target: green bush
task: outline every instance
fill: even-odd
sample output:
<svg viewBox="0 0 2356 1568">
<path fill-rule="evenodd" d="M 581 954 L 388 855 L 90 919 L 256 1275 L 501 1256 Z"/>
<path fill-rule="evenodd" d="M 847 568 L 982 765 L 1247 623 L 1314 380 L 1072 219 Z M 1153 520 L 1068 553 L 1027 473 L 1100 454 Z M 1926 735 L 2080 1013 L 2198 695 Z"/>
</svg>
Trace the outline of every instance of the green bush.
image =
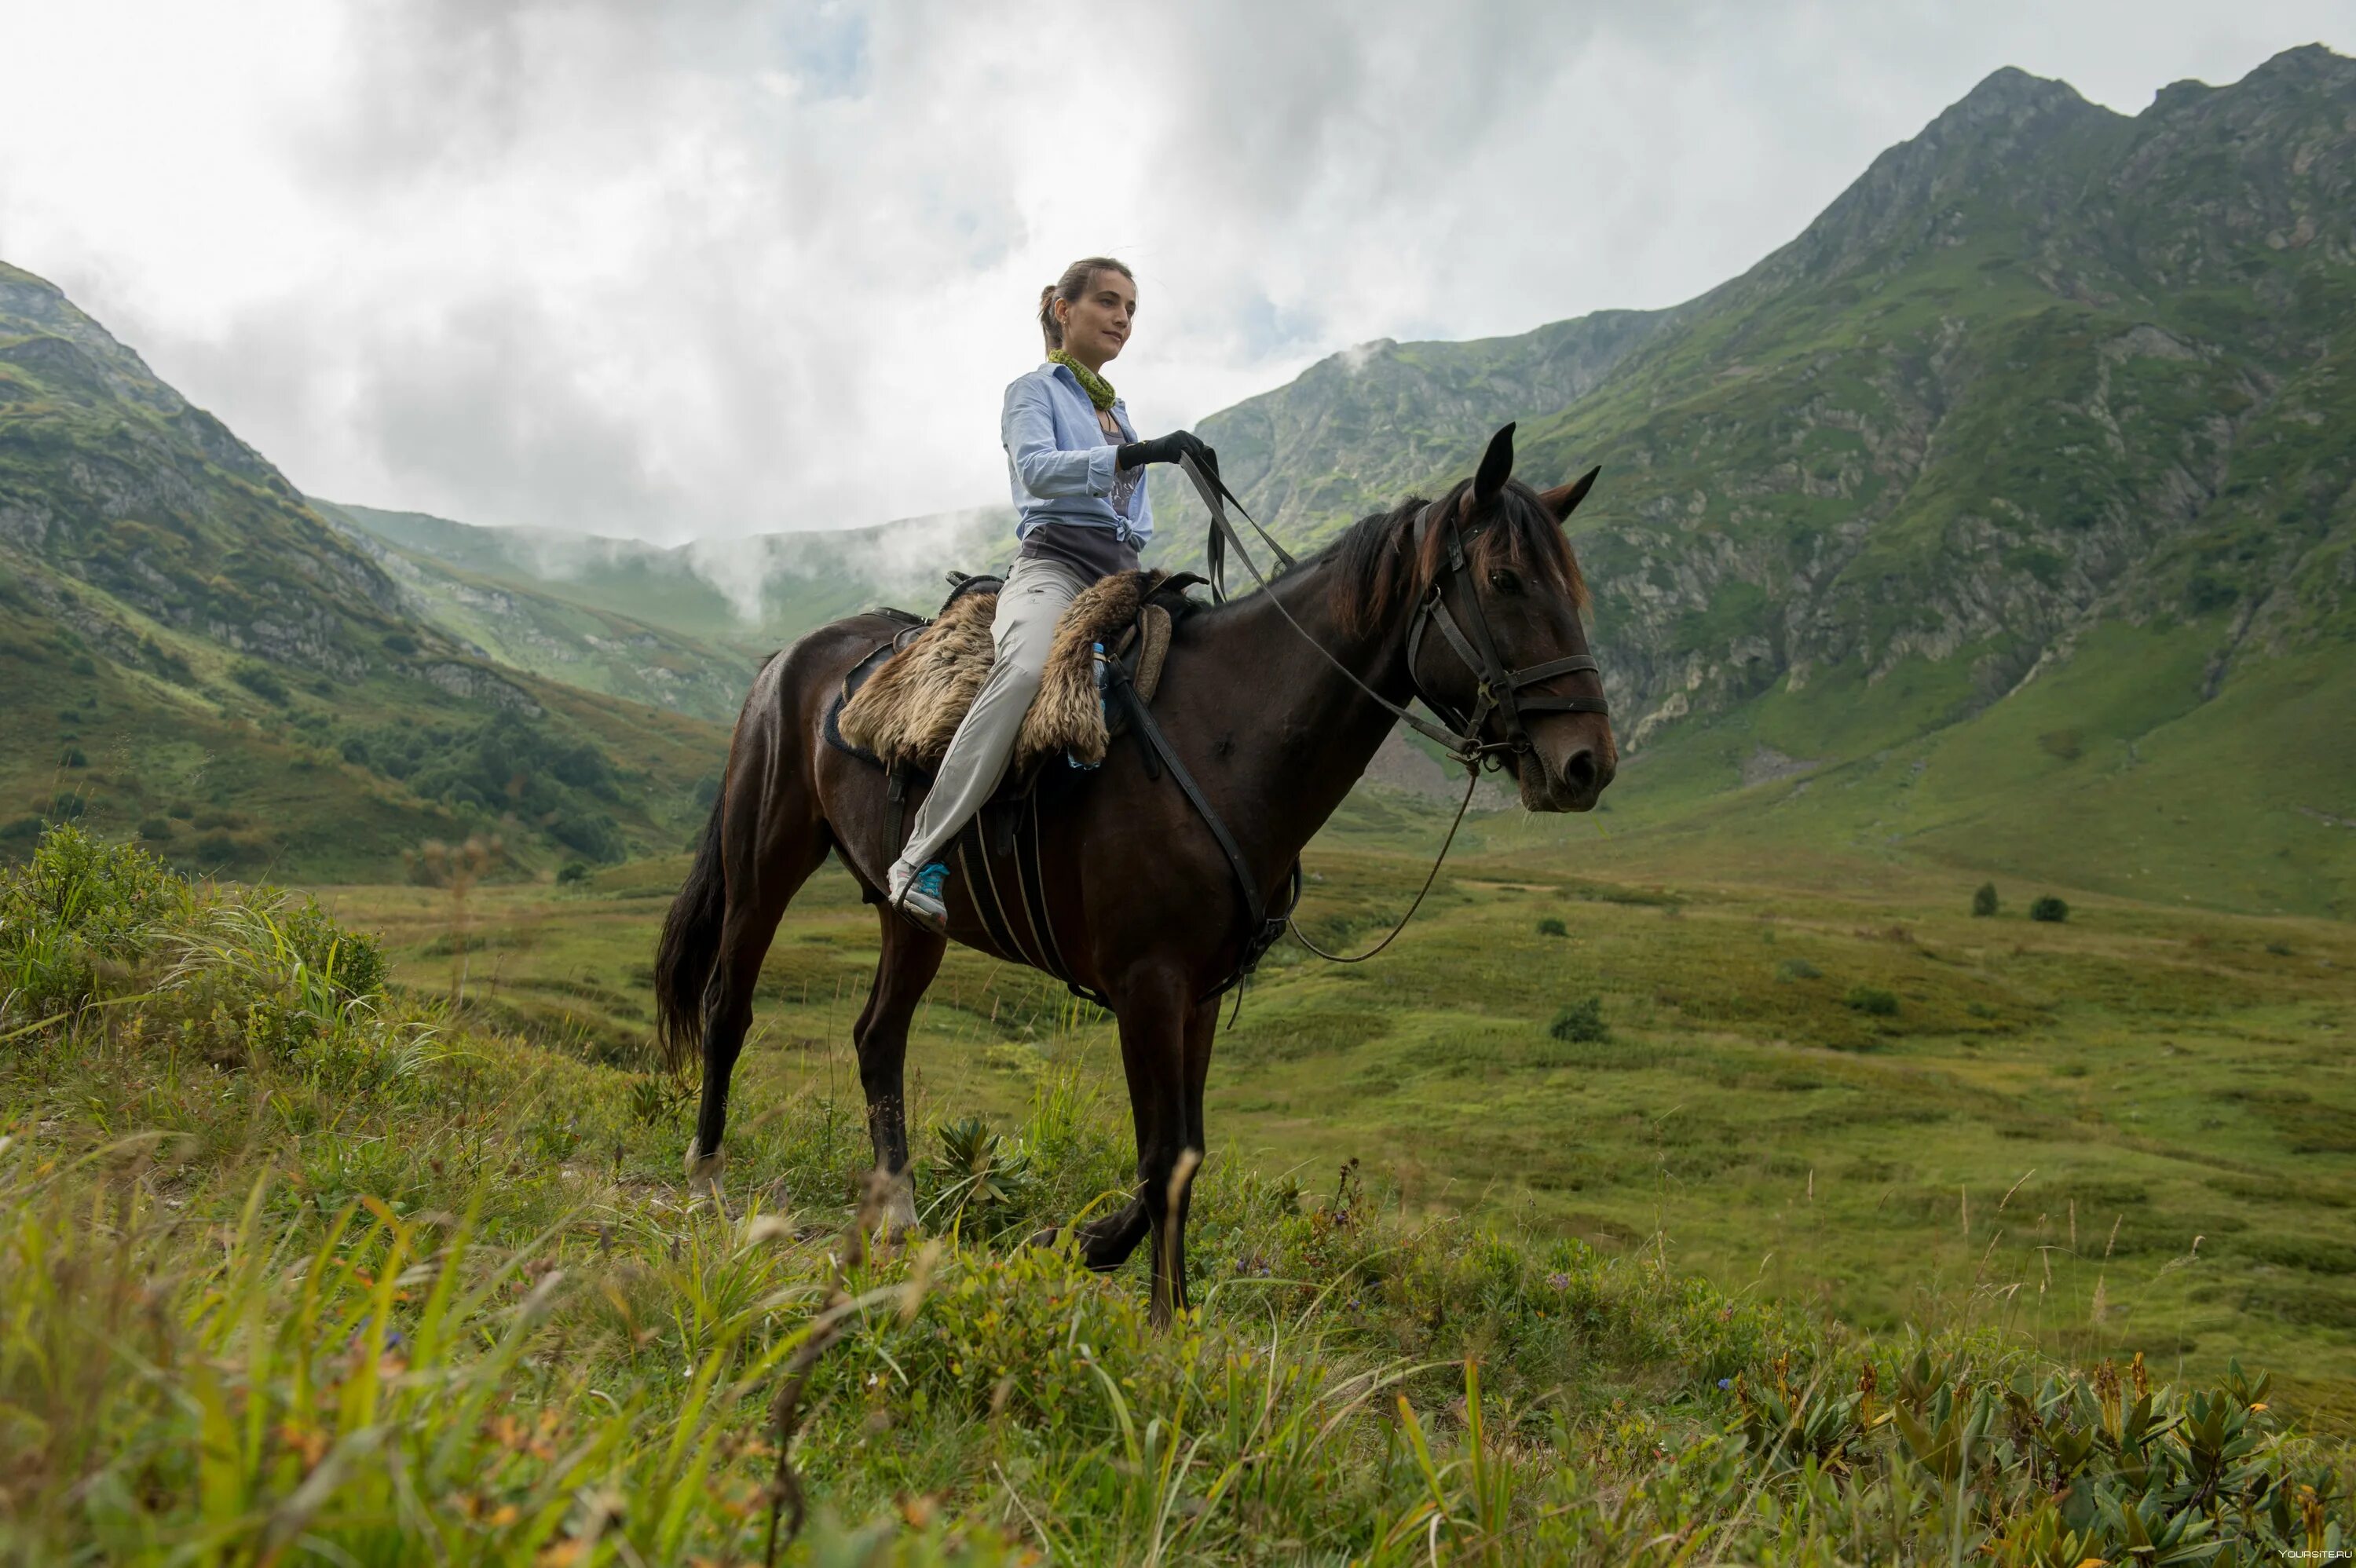
<svg viewBox="0 0 2356 1568">
<path fill-rule="evenodd" d="M 557 874 L 556 880 L 560 885 L 575 885 L 588 882 L 591 873 L 587 864 L 579 859 L 566 862 Z"/>
<path fill-rule="evenodd" d="M 82 769 L 89 765 L 88 756 L 80 746 L 68 746 L 61 754 L 59 760 L 60 766 L 70 769 Z"/>
<path fill-rule="evenodd" d="M 1844 997 L 1844 1004 L 1860 1012 L 1876 1017 L 1894 1016 L 1900 1008 L 1896 994 L 1885 989 L 1859 985 L 1850 988 Z"/>
<path fill-rule="evenodd" d="M 594 863 L 618 860 L 626 850 L 619 827 L 605 806 L 621 799 L 617 777 L 603 753 L 591 744 L 571 741 L 519 716 L 502 713 L 469 726 L 420 726 L 401 721 L 345 737 L 340 746 L 347 760 L 402 781 L 419 796 L 486 814 L 514 813 L 558 844 Z"/>
<path fill-rule="evenodd" d="M 1804 958 L 1794 957 L 1784 960 L 1778 965 L 1776 973 L 1778 980 L 1784 981 L 1814 979 L 1821 976 L 1821 969 Z"/>
<path fill-rule="evenodd" d="M 1538 934 L 1556 937 L 1566 937 L 1569 933 L 1565 923 L 1559 918 L 1550 916 L 1540 919 L 1537 923 L 1536 929 Z"/>
<path fill-rule="evenodd" d="M 2030 905 L 2029 917 L 2033 921 L 2050 923 L 2062 923 L 2068 918 L 2068 904 L 2056 895 L 2040 895 Z"/>
<path fill-rule="evenodd" d="M 79 1007 L 95 997 L 102 973 L 123 969 L 139 956 L 155 927 L 193 906 L 191 889 L 155 857 L 134 846 L 108 845 L 69 825 L 49 828 L 26 864 L 0 872 L 0 1010 L 41 1018 Z"/>
<path fill-rule="evenodd" d="M 1582 1001 L 1561 1008 L 1548 1027 L 1548 1034 L 1553 1040 L 1569 1042 L 1591 1043 L 1609 1040 L 1609 1029 L 1602 1016 L 1602 1004 L 1600 997 L 1591 997 Z"/>
<path fill-rule="evenodd" d="M 1996 888 L 1992 881 L 1983 883 L 1976 891 L 1972 899 L 1971 913 L 1976 917 L 1990 917 L 1997 913 L 2000 901 Z"/>
<path fill-rule="evenodd" d="M 384 635 L 381 640 L 383 646 L 396 656 L 406 656 L 414 655 L 418 649 L 418 643 L 412 635 L 402 632 L 393 632 Z"/>
<path fill-rule="evenodd" d="M 173 837 L 176 828 L 167 817 L 152 816 L 143 820 L 139 827 L 139 837 L 152 842 L 166 840 Z"/>
<path fill-rule="evenodd" d="M 242 660 L 231 671 L 232 679 L 255 694 L 274 704 L 284 705 L 288 700 L 288 692 L 284 683 L 273 670 L 257 661 Z"/>
</svg>

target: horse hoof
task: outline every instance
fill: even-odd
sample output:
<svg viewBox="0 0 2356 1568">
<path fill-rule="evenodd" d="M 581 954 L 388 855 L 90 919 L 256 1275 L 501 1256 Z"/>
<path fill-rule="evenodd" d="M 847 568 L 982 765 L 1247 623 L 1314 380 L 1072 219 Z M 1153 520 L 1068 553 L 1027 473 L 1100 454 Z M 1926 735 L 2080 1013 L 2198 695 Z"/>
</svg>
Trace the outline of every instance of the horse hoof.
<svg viewBox="0 0 2356 1568">
<path fill-rule="evenodd" d="M 690 1187 L 706 1186 L 717 1192 L 724 1158 L 724 1151 L 715 1151 L 708 1155 L 701 1154 L 697 1146 L 691 1143 L 685 1157 L 685 1175 Z"/>
</svg>

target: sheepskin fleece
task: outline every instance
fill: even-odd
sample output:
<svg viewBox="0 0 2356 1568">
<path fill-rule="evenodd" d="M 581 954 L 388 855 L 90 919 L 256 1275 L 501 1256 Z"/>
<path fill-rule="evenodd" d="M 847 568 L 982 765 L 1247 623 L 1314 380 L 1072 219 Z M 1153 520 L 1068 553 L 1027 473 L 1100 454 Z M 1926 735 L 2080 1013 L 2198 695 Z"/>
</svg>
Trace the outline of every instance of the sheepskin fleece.
<svg viewBox="0 0 2356 1568">
<path fill-rule="evenodd" d="M 987 677 L 994 657 L 991 627 L 997 595 L 969 593 L 956 599 L 939 617 L 884 664 L 841 709 L 838 725 L 844 739 L 893 765 L 907 761 L 929 771 L 940 762 L 958 724 Z M 1075 598 L 1058 624 L 1038 693 L 1018 734 L 1012 765 L 1019 774 L 1044 758 L 1067 752 L 1085 764 L 1102 762 L 1108 740 L 1094 682 L 1093 644 L 1118 649 L 1147 597 L 1167 574 L 1160 571 L 1138 571 L 1105 577 Z"/>
</svg>

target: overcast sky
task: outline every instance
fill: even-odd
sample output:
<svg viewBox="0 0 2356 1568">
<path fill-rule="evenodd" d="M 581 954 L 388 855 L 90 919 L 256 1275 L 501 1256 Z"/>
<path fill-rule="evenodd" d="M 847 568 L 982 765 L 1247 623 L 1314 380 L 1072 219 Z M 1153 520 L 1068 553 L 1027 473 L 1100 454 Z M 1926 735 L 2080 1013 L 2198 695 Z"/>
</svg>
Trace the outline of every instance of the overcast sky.
<svg viewBox="0 0 2356 1568">
<path fill-rule="evenodd" d="M 1794 235 L 1872 159 L 2004 64 L 2058 78 L 2130 114 L 2173 80 L 2231 82 L 2278 49 L 2313 41 L 2356 49 L 2356 0 L 1744 4 L 1219 0 L 1205 4 L 518 4 L 0 0 L 0 257 L 47 276 L 314 494 L 490 523 L 531 524 L 658 539 L 854 524 L 1004 498 L 996 421 L 1003 383 L 1037 362 L 1036 292 L 1073 256 L 1107 251 L 1135 267 L 1141 302 L 1133 346 L 1108 370 L 1151 435 L 1284 381 L 1317 357 L 1364 340 L 1508 334 L 1603 306 L 1665 306 L 1720 283 Z"/>
</svg>

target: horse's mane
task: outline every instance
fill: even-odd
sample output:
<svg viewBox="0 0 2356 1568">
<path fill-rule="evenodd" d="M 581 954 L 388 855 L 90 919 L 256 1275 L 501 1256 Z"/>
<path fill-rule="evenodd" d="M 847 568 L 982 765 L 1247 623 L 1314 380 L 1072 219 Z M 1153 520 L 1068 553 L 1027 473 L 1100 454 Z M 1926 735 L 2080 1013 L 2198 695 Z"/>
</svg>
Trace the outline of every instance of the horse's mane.
<svg viewBox="0 0 2356 1568">
<path fill-rule="evenodd" d="M 1405 600 L 1423 593 L 1445 561 L 1447 531 L 1440 520 L 1468 505 L 1472 481 L 1466 479 L 1447 492 L 1418 551 L 1413 539 L 1414 519 L 1429 503 L 1413 495 L 1388 511 L 1371 514 L 1355 522 L 1314 558 L 1338 566 L 1335 609 L 1344 629 L 1354 634 L 1372 628 Z M 1468 528 L 1478 528 L 1468 552 L 1475 570 L 1482 572 L 1505 565 L 1539 580 L 1532 587 L 1561 593 L 1583 612 L 1590 602 L 1583 576 L 1559 524 L 1533 489 L 1511 479 L 1488 508 L 1459 520 Z"/>
</svg>

